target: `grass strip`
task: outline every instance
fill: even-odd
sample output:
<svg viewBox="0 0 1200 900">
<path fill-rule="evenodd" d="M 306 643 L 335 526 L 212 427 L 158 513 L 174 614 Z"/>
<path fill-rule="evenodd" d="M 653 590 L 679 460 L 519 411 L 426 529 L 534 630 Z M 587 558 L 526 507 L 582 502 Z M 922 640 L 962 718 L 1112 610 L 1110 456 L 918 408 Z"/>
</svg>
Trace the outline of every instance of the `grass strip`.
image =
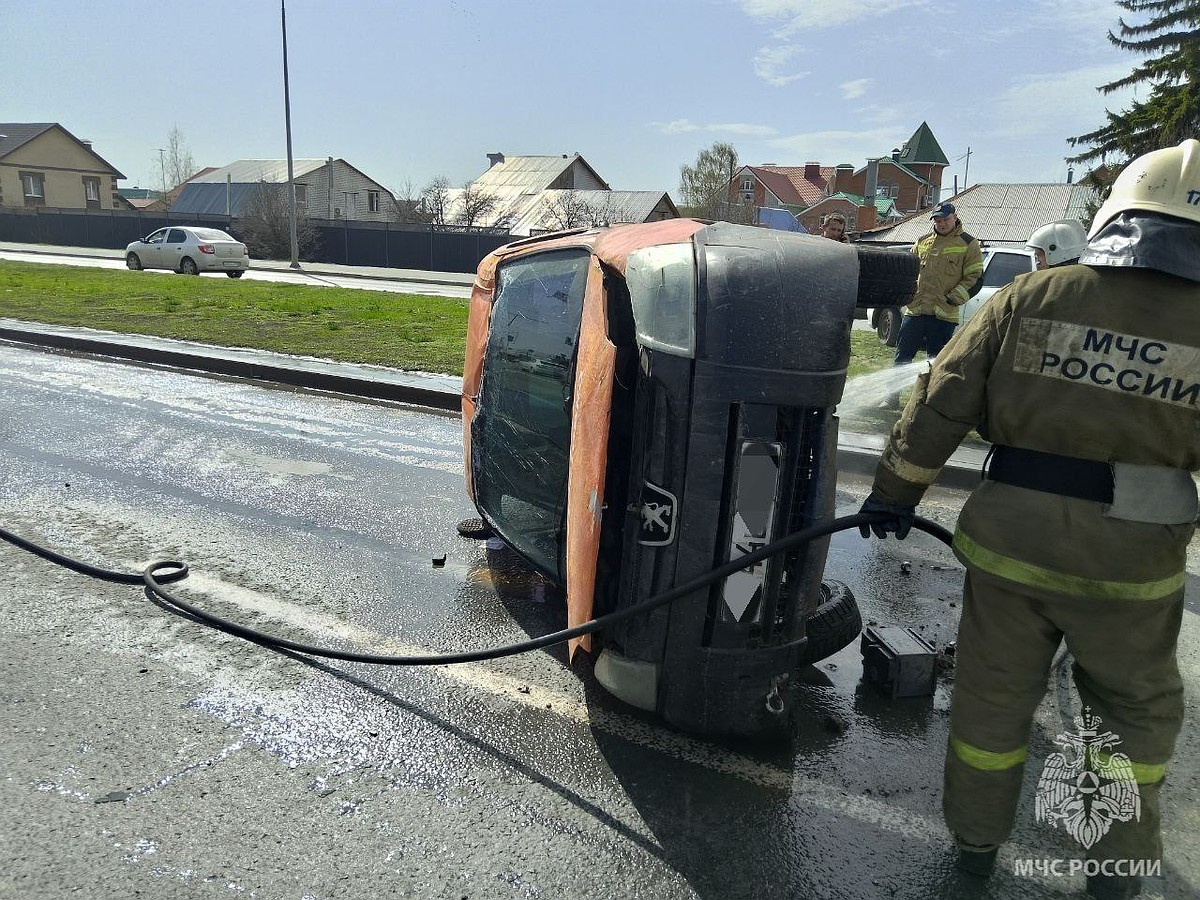
<svg viewBox="0 0 1200 900">
<path fill-rule="evenodd" d="M 369 363 L 407 370 L 452 374 L 462 373 L 468 305 L 464 299 L 206 276 L 188 277 L 180 275 L 0 260 L 0 316 L 30 322 L 84 327 L 309 356 L 354 363 Z M 852 331 L 850 377 L 884 368 L 891 364 L 895 351 L 884 346 L 873 332 Z"/>
</svg>

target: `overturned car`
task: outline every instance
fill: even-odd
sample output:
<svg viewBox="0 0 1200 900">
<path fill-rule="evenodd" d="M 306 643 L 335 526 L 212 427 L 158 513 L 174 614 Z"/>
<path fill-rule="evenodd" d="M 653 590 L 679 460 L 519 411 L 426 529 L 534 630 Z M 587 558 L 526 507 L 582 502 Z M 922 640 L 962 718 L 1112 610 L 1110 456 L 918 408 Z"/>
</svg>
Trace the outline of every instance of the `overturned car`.
<svg viewBox="0 0 1200 900">
<path fill-rule="evenodd" d="M 462 393 L 467 489 L 486 524 L 535 568 L 566 589 L 568 626 L 630 606 L 832 514 L 836 479 L 837 406 L 844 388 L 855 307 L 902 305 L 913 295 L 917 261 L 911 254 L 861 249 L 817 237 L 728 224 L 678 219 L 549 235 L 505 245 L 481 261 L 472 295 Z M 596 651 L 595 676 L 615 696 L 686 730 L 710 735 L 753 736 L 779 730 L 791 714 L 788 681 L 800 666 L 825 658 L 853 640 L 862 626 L 854 599 L 842 584 L 823 581 L 827 537 L 722 579 L 708 588 L 589 637 L 573 640 L 570 651 Z"/>
</svg>

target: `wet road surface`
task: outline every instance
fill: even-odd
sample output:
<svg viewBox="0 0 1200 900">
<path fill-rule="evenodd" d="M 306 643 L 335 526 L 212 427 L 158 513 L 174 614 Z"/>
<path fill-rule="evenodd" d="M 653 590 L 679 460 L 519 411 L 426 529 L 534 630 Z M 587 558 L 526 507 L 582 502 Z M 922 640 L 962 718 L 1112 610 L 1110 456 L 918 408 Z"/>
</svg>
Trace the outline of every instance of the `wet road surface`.
<svg viewBox="0 0 1200 900">
<path fill-rule="evenodd" d="M 1072 840 L 1032 821 L 1032 786 L 1041 767 L 1030 765 L 1017 830 L 990 885 L 955 874 L 938 806 L 952 671 L 943 671 L 934 697 L 893 702 L 860 681 L 861 662 L 855 645 L 805 672 L 793 740 L 781 746 L 720 745 L 673 732 L 603 694 L 583 662 L 570 671 L 562 648 L 487 663 L 427 669 L 395 669 L 288 658 L 166 615 L 131 588 L 88 580 L 0 543 L 4 713 L 0 897 L 93 897 L 802 898 L 1059 897 L 1081 889 L 1082 879 L 1015 876 L 1014 858 L 1078 857 Z M 0 346 L 0 525 L 86 561 L 134 571 L 155 557 L 186 558 L 194 572 L 178 591 L 215 612 L 299 640 L 394 653 L 446 651 L 511 643 L 563 627 L 555 589 L 524 572 L 504 551 L 458 537 L 453 525 L 472 511 L 463 496 L 458 419 L 423 410 Z M 898 545 L 841 533 L 833 541 L 826 574 L 851 586 L 868 621 L 914 627 L 940 647 L 953 638 L 962 572 L 947 549 L 921 534 Z M 1198 587 L 1193 576 L 1181 658 L 1189 691 L 1188 723 L 1164 796 L 1169 867 L 1159 895 L 1190 898 L 1200 884 L 1196 694 Z M 1054 684 L 1039 714 L 1033 758 L 1041 759 L 1064 724 Z M 921 513 L 950 527 L 963 496 L 935 491 Z M 856 512 L 868 488 L 849 480 L 838 491 L 838 513 Z"/>
</svg>

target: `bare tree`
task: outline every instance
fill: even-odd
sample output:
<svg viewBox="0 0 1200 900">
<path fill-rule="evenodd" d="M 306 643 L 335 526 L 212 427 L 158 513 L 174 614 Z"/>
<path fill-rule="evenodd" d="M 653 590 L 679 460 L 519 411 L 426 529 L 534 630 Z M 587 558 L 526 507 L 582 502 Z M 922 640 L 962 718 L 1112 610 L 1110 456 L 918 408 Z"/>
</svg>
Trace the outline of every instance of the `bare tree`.
<svg viewBox="0 0 1200 900">
<path fill-rule="evenodd" d="M 286 198 L 286 185 L 260 181 L 237 222 L 237 230 L 241 239 L 246 243 L 252 256 L 267 259 L 289 259 L 291 254 L 289 208 Z M 297 233 L 300 258 L 310 258 L 319 246 L 319 234 L 308 217 L 298 217 L 297 222 Z"/>
<path fill-rule="evenodd" d="M 455 218 L 455 223 L 467 227 L 473 227 L 482 224 L 496 209 L 498 202 L 498 197 L 471 183 L 467 183 L 457 198 L 455 204 L 457 211 Z"/>
<path fill-rule="evenodd" d="M 196 173 L 196 166 L 183 134 L 176 125 L 171 130 L 169 134 L 163 162 L 166 181 L 163 190 L 168 191 L 181 184 Z"/>
<path fill-rule="evenodd" d="M 423 193 L 417 189 L 411 180 L 406 180 L 401 186 L 392 191 L 395 199 L 394 214 L 394 221 L 401 223 L 428 223 L 428 216 L 424 209 L 423 202 Z"/>
<path fill-rule="evenodd" d="M 565 190 L 557 193 L 553 199 L 546 203 L 542 221 L 542 228 L 551 231 L 563 230 L 596 224 L 594 208 L 577 190 Z"/>
<path fill-rule="evenodd" d="M 636 216 L 626 205 L 619 202 L 609 192 L 602 201 L 592 206 L 590 225 L 595 226 L 604 226 L 625 223 L 639 222 L 643 221 L 640 216 Z"/>
<path fill-rule="evenodd" d="M 419 199 L 423 217 L 422 221 L 437 225 L 446 225 L 450 202 L 450 187 L 448 179 L 443 176 L 438 176 L 425 185 L 420 192 Z"/>
</svg>

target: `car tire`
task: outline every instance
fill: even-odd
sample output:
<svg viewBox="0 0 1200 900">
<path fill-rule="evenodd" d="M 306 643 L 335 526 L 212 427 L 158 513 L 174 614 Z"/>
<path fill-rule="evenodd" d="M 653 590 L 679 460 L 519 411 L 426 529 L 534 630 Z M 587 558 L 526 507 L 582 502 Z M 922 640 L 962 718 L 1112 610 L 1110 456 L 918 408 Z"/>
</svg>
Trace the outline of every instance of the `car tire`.
<svg viewBox="0 0 1200 900">
<path fill-rule="evenodd" d="M 874 325 L 880 341 L 889 347 L 897 347 L 899 334 L 903 318 L 901 309 L 893 307 L 885 307 L 876 310 Z"/>
<path fill-rule="evenodd" d="M 143 269 L 143 266 L 139 258 L 136 253 L 131 252 L 126 255 L 126 264 L 128 269 L 134 271 L 139 271 Z"/>
<path fill-rule="evenodd" d="M 226 273 L 229 278 L 241 278 L 244 273 L 241 269 L 236 271 L 227 271 Z"/>
<path fill-rule="evenodd" d="M 189 275 L 199 275 L 199 270 L 195 262 L 189 257 L 184 257 L 181 261 L 179 270 L 182 274 Z"/>
<path fill-rule="evenodd" d="M 800 657 L 801 664 L 813 664 L 831 656 L 852 643 L 862 631 L 861 614 L 853 594 L 845 584 L 837 581 L 824 581 L 821 585 L 821 603 L 807 618 L 805 624 L 807 641 Z"/>
<path fill-rule="evenodd" d="M 915 295 L 919 263 L 918 257 L 911 252 L 881 249 L 856 245 L 859 264 L 859 276 L 857 306 L 862 307 L 901 307 L 907 305 Z"/>
</svg>

